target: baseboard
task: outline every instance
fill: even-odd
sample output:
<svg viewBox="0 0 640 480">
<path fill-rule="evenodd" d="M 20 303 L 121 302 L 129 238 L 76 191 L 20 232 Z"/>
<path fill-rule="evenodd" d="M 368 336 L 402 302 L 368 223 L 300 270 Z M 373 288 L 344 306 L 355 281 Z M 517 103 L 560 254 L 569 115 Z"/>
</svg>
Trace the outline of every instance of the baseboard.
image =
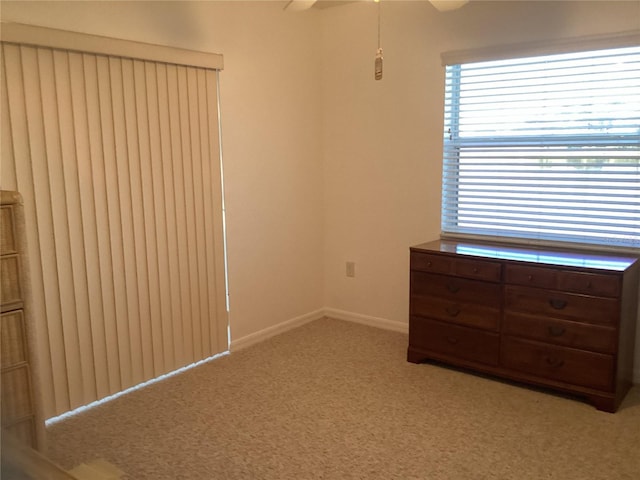
<svg viewBox="0 0 640 480">
<path fill-rule="evenodd" d="M 303 325 L 307 323 L 325 317 L 325 312 L 323 308 L 294 318 L 293 318 L 272 326 L 245 336 L 235 340 L 231 338 L 230 351 L 234 352 L 258 343 L 274 336 Z"/>
<path fill-rule="evenodd" d="M 325 308 L 324 313 L 326 317 L 353 322 L 387 330 L 389 330 L 408 334 L 408 323 L 401 322 L 350 312 L 332 308 Z"/>
<path fill-rule="evenodd" d="M 408 333 L 408 324 L 390 320 L 346 311 L 332 308 L 323 308 L 285 321 L 278 324 L 240 338 L 236 340 L 232 339 L 230 345 L 230 351 L 234 352 L 253 345 L 272 337 L 315 320 L 327 317 L 361 324 L 402 333 Z"/>
</svg>

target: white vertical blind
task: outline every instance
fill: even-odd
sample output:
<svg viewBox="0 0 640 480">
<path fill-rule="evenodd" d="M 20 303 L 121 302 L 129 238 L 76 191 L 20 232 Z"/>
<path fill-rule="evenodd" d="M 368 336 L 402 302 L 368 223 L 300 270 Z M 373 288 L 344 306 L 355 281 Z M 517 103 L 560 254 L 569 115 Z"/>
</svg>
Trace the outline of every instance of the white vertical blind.
<svg viewBox="0 0 640 480">
<path fill-rule="evenodd" d="M 35 316 L 37 320 L 46 417 L 52 417 L 226 350 L 227 344 L 217 94 L 218 72 L 212 68 L 12 43 L 2 42 L 2 142 L 0 183 L 3 189 L 19 190 L 24 197 Z"/>
</svg>

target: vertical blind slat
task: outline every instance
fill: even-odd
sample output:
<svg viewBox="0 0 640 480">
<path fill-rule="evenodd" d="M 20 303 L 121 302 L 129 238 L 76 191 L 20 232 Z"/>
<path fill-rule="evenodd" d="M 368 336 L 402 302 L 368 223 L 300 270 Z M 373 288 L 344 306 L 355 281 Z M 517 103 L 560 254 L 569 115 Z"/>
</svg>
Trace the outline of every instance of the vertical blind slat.
<svg viewBox="0 0 640 480">
<path fill-rule="evenodd" d="M 188 69 L 189 89 L 189 100 L 190 126 L 192 146 L 192 169 L 191 178 L 193 178 L 193 194 L 195 235 L 198 258 L 206 259 L 204 240 L 203 189 L 203 185 L 200 166 L 205 160 L 202 154 L 202 143 L 200 135 L 199 116 L 200 105 L 199 100 L 199 88 L 196 69 Z M 208 326 L 210 318 L 208 304 L 208 297 L 206 289 L 207 282 L 206 277 L 206 261 L 197 263 L 197 282 L 199 294 L 201 318 L 199 336 L 195 339 L 200 345 L 200 355 L 205 357 L 210 355 L 208 338 L 209 334 Z"/>
<path fill-rule="evenodd" d="M 182 153 L 179 164 L 175 165 L 178 171 L 178 175 L 181 180 L 180 191 L 181 213 L 185 222 L 179 230 L 183 235 L 181 249 L 186 252 L 195 252 L 190 230 L 192 223 L 190 219 L 191 211 L 189 201 L 192 189 L 188 182 L 187 164 L 191 154 L 188 124 L 188 108 L 186 74 L 186 68 L 177 66 L 177 78 L 179 132 L 180 144 Z M 197 294 L 192 273 L 195 269 L 194 255 L 188 255 L 181 265 L 184 275 L 184 284 L 182 288 L 186 288 L 186 303 L 187 315 L 184 319 L 184 332 L 183 341 L 187 363 L 197 356 L 194 347 L 194 338 L 195 332 L 194 325 L 195 319 L 191 312 L 198 315 L 200 311 L 196 311 L 197 304 L 194 298 Z"/>
<path fill-rule="evenodd" d="M 85 62 L 82 54 L 70 54 L 69 58 L 70 62 L 72 99 L 75 126 L 78 166 L 78 179 L 80 191 L 80 199 L 88 296 L 89 300 L 89 318 L 88 325 L 90 330 L 96 389 L 98 397 L 102 398 L 110 393 L 107 369 L 107 356 L 104 330 L 104 315 L 99 258 L 98 235 L 94 190 L 93 167 L 91 158 L 92 152 L 91 137 L 85 75 Z"/>
<path fill-rule="evenodd" d="M 127 132 L 127 146 L 129 154 L 129 172 L 132 204 L 131 204 L 133 217 L 134 261 L 137 286 L 137 296 L 140 318 L 134 329 L 132 341 L 136 342 L 140 350 L 142 370 L 142 378 L 151 378 L 153 374 L 153 364 L 149 323 L 150 323 L 150 311 L 146 248 L 143 203 L 141 183 L 138 122 L 136 111 L 136 99 L 137 93 L 134 78 L 134 62 L 130 60 L 123 60 L 124 95 L 125 113 Z"/>
<path fill-rule="evenodd" d="M 226 267 L 224 263 L 225 256 L 223 206 L 222 178 L 223 178 L 219 127 L 218 94 L 218 73 L 210 70 L 206 72 L 207 82 L 207 93 L 206 98 L 209 141 L 208 145 L 211 162 L 211 175 L 209 179 L 212 195 L 212 218 L 213 248 L 214 254 L 209 266 L 214 281 L 210 283 L 210 297 L 217 299 L 214 308 L 216 322 L 212 328 L 212 343 L 218 351 L 225 349 L 229 339 L 228 333 L 227 312 L 226 281 L 225 271 Z"/>
<path fill-rule="evenodd" d="M 187 180 L 186 190 L 187 192 L 186 198 L 187 226 L 189 249 L 199 254 L 198 243 L 196 209 L 195 196 L 195 181 L 193 167 L 193 157 L 198 154 L 195 144 L 192 117 L 192 108 L 195 102 L 192 98 L 193 92 L 190 71 L 186 70 L 186 87 L 187 99 L 186 108 L 187 142 L 189 146 L 189 155 L 184 163 L 184 173 Z M 199 276 L 200 264 L 193 258 L 189 258 L 190 268 L 192 308 L 199 313 L 193 317 L 192 328 L 192 344 L 194 359 L 202 355 L 202 345 L 200 339 L 202 335 L 202 326 L 201 319 L 206 313 L 203 309 L 201 298 L 201 293 L 198 287 L 199 283 Z"/>
<path fill-rule="evenodd" d="M 181 129 L 179 115 L 178 86 L 178 74 L 176 66 L 167 65 L 168 124 L 170 131 L 178 133 L 171 136 L 171 159 L 168 163 L 171 169 L 171 180 L 174 203 L 173 220 L 175 224 L 173 235 L 176 246 L 175 262 L 178 274 L 175 278 L 175 290 L 177 294 L 177 303 L 180 307 L 180 316 L 184 320 L 178 325 L 174 323 L 174 347 L 176 351 L 177 362 L 184 365 L 188 363 L 188 352 L 185 339 L 187 332 L 188 315 L 190 311 L 188 293 L 188 265 L 186 259 L 186 227 L 184 209 L 184 194 L 182 178 L 182 154 Z"/>
<path fill-rule="evenodd" d="M 183 105 L 184 111 L 185 144 L 187 148 L 188 154 L 184 159 L 183 166 L 186 185 L 185 190 L 188 242 L 189 251 L 199 253 L 198 247 L 197 234 L 195 198 L 195 182 L 193 168 L 193 161 L 198 152 L 194 139 L 193 108 L 196 108 L 193 89 L 192 70 L 184 68 L 185 88 L 185 101 Z M 202 333 L 201 317 L 204 313 L 202 307 L 198 285 L 199 281 L 199 263 L 196 255 L 189 257 L 190 284 L 192 308 L 197 313 L 192 318 L 192 334 L 191 339 L 194 359 L 202 356 L 202 346 L 200 340 Z"/>
<path fill-rule="evenodd" d="M 119 199 L 121 207 L 122 251 L 122 260 L 125 267 L 124 273 L 125 291 L 127 308 L 126 329 L 122 332 L 125 339 L 121 346 L 126 349 L 128 343 L 131 370 L 122 378 L 126 378 L 122 388 L 127 388 L 143 381 L 144 377 L 142 355 L 139 330 L 140 320 L 140 308 L 138 298 L 138 286 L 136 264 L 131 179 L 130 175 L 127 121 L 125 110 L 124 79 L 124 69 L 122 60 L 109 58 L 114 118 L 114 130 Z"/>
<path fill-rule="evenodd" d="M 167 65 L 168 124 L 170 131 L 178 133 L 171 135 L 171 161 L 169 162 L 173 179 L 174 213 L 175 230 L 172 232 L 177 246 L 175 258 L 177 271 L 175 291 L 179 294 L 180 316 L 183 322 L 174 324 L 174 340 L 176 347 L 176 354 L 179 364 L 184 365 L 188 364 L 191 357 L 187 339 L 190 334 L 189 324 L 190 320 L 189 315 L 190 309 L 185 214 L 184 207 L 184 185 L 182 173 L 182 144 L 179 99 L 178 68 L 174 65 Z"/>
<path fill-rule="evenodd" d="M 97 71 L 101 129 L 103 133 L 104 175 L 105 180 L 106 202 L 106 209 L 108 216 L 106 223 L 109 233 L 109 257 L 105 260 L 109 263 L 112 274 L 110 287 L 114 302 L 113 313 L 115 317 L 108 320 L 112 325 L 112 339 L 116 357 L 113 362 L 118 368 L 112 373 L 117 381 L 117 391 L 128 385 L 128 372 L 130 368 L 130 357 L 128 353 L 127 328 L 126 320 L 127 316 L 127 299 L 124 276 L 125 266 L 122 260 L 123 254 L 121 211 L 118 193 L 118 185 L 116 151 L 116 143 L 113 109 L 112 90 L 109 62 L 108 57 L 97 57 Z"/>
<path fill-rule="evenodd" d="M 142 333 L 150 347 L 152 371 L 154 376 L 160 375 L 164 368 L 161 349 L 160 313 L 159 284 L 158 274 L 155 217 L 153 210 L 154 198 L 150 152 L 149 118 L 147 100 L 145 66 L 143 61 L 134 61 L 134 73 L 136 93 L 136 106 L 139 143 L 140 165 L 140 181 L 142 192 L 142 206 L 143 210 L 147 276 L 148 282 L 149 316 L 145 323 L 146 331 Z"/>
<path fill-rule="evenodd" d="M 17 184 L 16 171 L 14 163 L 9 160 L 14 158 L 13 141 L 11 130 L 11 119 L 8 106 L 9 104 L 4 56 L 4 48 L 0 48 L 0 67 L 2 74 L 0 78 L 1 97 L 0 102 L 1 107 L 0 128 L 0 175 L 2 179 L 2 184 L 4 189 L 17 191 Z"/>
<path fill-rule="evenodd" d="M 167 77 L 167 66 L 159 63 L 156 67 L 156 86 L 158 98 L 158 112 L 159 148 L 162 167 L 160 173 L 165 202 L 164 217 L 164 239 L 166 251 L 166 263 L 164 273 L 165 288 L 169 309 L 165 312 L 168 318 L 163 330 L 165 338 L 166 358 L 170 359 L 172 365 L 180 364 L 181 354 L 178 348 L 181 338 L 176 328 L 176 322 L 172 322 L 171 318 L 180 318 L 181 314 L 179 273 L 175 210 L 176 212 L 174 188 L 172 180 L 173 172 L 171 161 L 172 149 L 171 141 L 172 137 L 169 119 L 169 103 Z"/>
<path fill-rule="evenodd" d="M 206 325 L 206 344 L 209 353 L 216 351 L 216 343 L 212 339 L 212 331 L 215 331 L 215 321 L 216 317 L 215 306 L 216 299 L 215 292 L 215 277 L 212 273 L 214 268 L 213 235 L 213 200 L 211 188 L 207 188 L 206 180 L 211 178 L 211 164 L 212 160 L 209 147 L 208 113 L 207 98 L 206 71 L 198 70 L 198 109 L 199 117 L 198 124 L 200 128 L 200 143 L 202 159 L 199 175 L 203 182 L 202 215 L 204 253 L 206 261 L 203 265 L 203 271 L 206 280 L 204 284 L 205 289 L 203 296 L 208 300 L 208 316 L 210 320 Z"/>
<path fill-rule="evenodd" d="M 145 68 L 150 146 L 151 170 L 151 177 L 147 180 L 152 182 L 154 197 L 154 217 L 156 228 L 155 238 L 157 251 L 155 268 L 157 269 L 159 282 L 158 286 L 159 306 L 160 313 L 157 323 L 159 333 L 157 340 L 161 347 L 162 361 L 164 365 L 173 365 L 173 359 L 170 331 L 171 297 L 168 262 L 170 255 L 167 244 L 166 208 L 166 197 L 163 180 L 163 168 L 162 147 L 160 139 L 159 105 L 156 64 L 146 61 Z"/>
</svg>

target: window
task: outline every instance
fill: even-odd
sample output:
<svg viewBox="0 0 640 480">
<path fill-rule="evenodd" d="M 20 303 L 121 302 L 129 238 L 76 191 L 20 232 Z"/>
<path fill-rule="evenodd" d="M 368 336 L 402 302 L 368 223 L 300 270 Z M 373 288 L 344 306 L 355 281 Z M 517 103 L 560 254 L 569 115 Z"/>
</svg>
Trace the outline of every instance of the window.
<svg viewBox="0 0 640 480">
<path fill-rule="evenodd" d="M 445 126 L 443 169 L 442 228 L 444 235 L 495 237 L 547 242 L 555 241 L 640 248 L 640 46 L 575 53 L 567 53 L 516 59 L 451 64 L 446 67 Z"/>
</svg>

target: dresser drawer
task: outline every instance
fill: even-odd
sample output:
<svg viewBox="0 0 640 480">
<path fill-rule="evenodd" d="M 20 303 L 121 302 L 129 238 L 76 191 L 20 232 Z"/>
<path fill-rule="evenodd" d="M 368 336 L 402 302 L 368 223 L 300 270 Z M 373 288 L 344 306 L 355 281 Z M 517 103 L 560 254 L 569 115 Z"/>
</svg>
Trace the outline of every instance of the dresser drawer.
<svg viewBox="0 0 640 480">
<path fill-rule="evenodd" d="M 481 260 L 461 259 L 457 259 L 454 263 L 454 273 L 459 276 L 468 278 L 488 281 L 493 282 L 500 282 L 502 269 L 501 263 Z"/>
<path fill-rule="evenodd" d="M 9 206 L 0 207 L 0 251 L 3 255 L 9 253 L 17 253 L 17 247 L 14 228 L 13 209 Z"/>
<path fill-rule="evenodd" d="M 616 297 L 620 295 L 620 276 L 557 269 L 548 267 L 508 264 L 505 268 L 505 282 L 509 284 L 561 290 L 570 292 L 597 296 Z"/>
<path fill-rule="evenodd" d="M 613 297 L 618 297 L 620 294 L 620 279 L 618 276 L 587 273 L 583 272 L 561 271 L 558 275 L 558 288 L 562 290 L 590 295 Z"/>
<path fill-rule="evenodd" d="M 601 390 L 611 391 L 613 387 L 614 363 L 613 356 L 535 342 L 504 336 L 502 340 L 501 359 L 503 366 L 540 377 Z"/>
<path fill-rule="evenodd" d="M 468 328 L 415 317 L 410 318 L 410 344 L 416 348 L 490 365 L 497 365 L 499 357 L 499 338 L 498 334 Z"/>
<path fill-rule="evenodd" d="M 605 353 L 615 353 L 617 346 L 617 336 L 614 328 L 597 325 L 587 324 L 570 321 L 507 312 L 502 323 L 502 332 L 509 335 L 524 337 L 549 343 Z"/>
<path fill-rule="evenodd" d="M 2 305 L 6 305 L 21 301 L 22 297 L 20 287 L 19 266 L 19 258 L 17 254 L 13 255 L 3 255 L 0 259 L 0 278 L 1 282 L 0 287 L 0 298 Z"/>
<path fill-rule="evenodd" d="M 411 252 L 410 266 L 411 270 L 415 270 L 439 274 L 449 274 L 461 277 L 496 282 L 500 282 L 502 268 L 501 264 L 497 262 L 456 257 L 418 252 Z"/>
<path fill-rule="evenodd" d="M 438 255 L 416 252 L 411 252 L 410 257 L 410 266 L 411 270 L 416 270 L 434 273 L 449 274 L 452 270 L 453 258 L 442 255 Z"/>
<path fill-rule="evenodd" d="M 16 423 L 5 426 L 2 427 L 4 431 L 8 431 L 13 437 L 21 441 L 27 445 L 35 445 L 36 440 L 34 420 L 33 415 Z"/>
<path fill-rule="evenodd" d="M 411 273 L 411 295 L 426 295 L 449 299 L 457 301 L 467 302 L 500 308 L 501 302 L 501 289 L 499 284 L 489 283 L 450 276 L 429 274 L 415 271 Z"/>
<path fill-rule="evenodd" d="M 500 317 L 500 309 L 471 303 L 459 302 L 441 298 L 431 297 L 411 296 L 410 311 L 411 315 L 417 315 L 447 322 L 490 330 L 497 330 L 499 325 Z"/>
<path fill-rule="evenodd" d="M 6 368 L 27 361 L 26 337 L 24 329 L 23 314 L 23 310 L 17 310 L 7 313 L 3 313 L 0 317 L 0 347 L 1 367 Z"/>
<path fill-rule="evenodd" d="M 12 423 L 12 421 L 33 414 L 30 391 L 31 391 L 28 365 L 3 371 L 1 375 L 1 381 L 2 391 L 1 395 L 2 401 L 2 406 L 1 417 L 3 423 Z"/>
<path fill-rule="evenodd" d="M 520 285 L 553 289 L 556 288 L 558 271 L 552 268 L 538 267 L 523 265 L 506 264 L 505 269 L 505 282 L 508 284 Z"/>
<path fill-rule="evenodd" d="M 546 315 L 556 318 L 563 318 L 586 322 L 606 324 L 615 324 L 619 317 L 619 302 L 615 299 L 589 296 L 542 289 L 510 286 L 505 286 L 505 310 L 524 313 Z"/>
</svg>

